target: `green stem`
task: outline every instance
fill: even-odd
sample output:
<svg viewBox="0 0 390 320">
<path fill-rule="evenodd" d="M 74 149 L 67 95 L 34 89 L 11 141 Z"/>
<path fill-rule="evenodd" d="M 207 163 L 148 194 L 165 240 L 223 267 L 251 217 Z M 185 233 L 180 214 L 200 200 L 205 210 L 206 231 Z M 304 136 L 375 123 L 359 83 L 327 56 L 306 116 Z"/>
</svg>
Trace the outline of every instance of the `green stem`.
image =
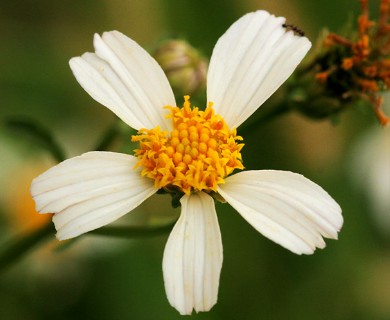
<svg viewBox="0 0 390 320">
<path fill-rule="evenodd" d="M 282 115 L 286 114 L 286 113 L 292 109 L 289 106 L 288 102 L 284 101 L 273 108 L 272 111 L 267 114 L 261 118 L 248 124 L 249 125 L 244 125 L 242 129 L 240 127 L 239 134 L 244 136 L 247 134 L 249 134 L 254 131 L 261 125 L 271 121 Z"/>
<path fill-rule="evenodd" d="M 48 239 L 50 235 L 53 235 L 54 231 L 53 225 L 51 222 L 43 226 L 43 227 L 28 233 L 25 233 L 11 240 L 7 243 L 2 246 L 0 250 L 0 271 L 5 269 L 14 263 L 24 255 L 30 251 L 36 246 L 43 241 Z"/>
<path fill-rule="evenodd" d="M 171 231 L 176 221 L 175 222 L 163 225 L 150 227 L 140 226 L 108 226 L 97 229 L 89 232 L 88 234 L 93 235 L 112 236 L 124 238 L 140 238 L 154 236 L 158 236 L 167 233 Z"/>
<path fill-rule="evenodd" d="M 113 121 L 115 122 L 111 125 L 109 127 L 104 133 L 101 139 L 97 144 L 93 150 L 100 151 L 104 151 L 108 150 L 110 146 L 116 138 L 120 132 L 118 124 L 118 121 Z"/>
<path fill-rule="evenodd" d="M 46 240 L 55 233 L 53 224 L 51 222 L 41 228 L 28 233 L 20 235 L 14 239 L 3 245 L 0 251 L 0 272 L 15 263 L 26 254 L 39 244 Z M 89 232 L 88 235 L 96 235 L 126 238 L 141 238 L 161 235 L 170 232 L 176 221 L 175 222 L 159 226 L 148 227 L 140 226 L 107 226 Z"/>
</svg>

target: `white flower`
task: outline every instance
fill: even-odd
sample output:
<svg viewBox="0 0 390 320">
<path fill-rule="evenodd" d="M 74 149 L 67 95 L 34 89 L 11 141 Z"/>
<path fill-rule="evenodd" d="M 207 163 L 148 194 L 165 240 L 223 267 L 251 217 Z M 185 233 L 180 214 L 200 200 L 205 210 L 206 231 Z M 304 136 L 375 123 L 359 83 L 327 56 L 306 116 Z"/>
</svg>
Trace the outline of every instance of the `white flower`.
<svg viewBox="0 0 390 320">
<path fill-rule="evenodd" d="M 59 240 L 71 238 L 108 224 L 132 210 L 161 188 L 169 192 L 181 193 L 181 215 L 170 235 L 164 251 L 163 268 L 165 287 L 169 302 L 182 314 L 209 310 L 216 303 L 223 256 L 221 236 L 212 195 L 218 193 L 230 204 L 258 231 L 275 242 L 297 254 L 312 254 L 316 247 L 322 248 L 326 245 L 321 237 L 336 238 L 343 222 L 340 207 L 322 188 L 300 175 L 289 172 L 267 170 L 261 171 L 246 171 L 228 176 L 234 169 L 243 169 L 240 151 L 243 145 L 237 143 L 241 139 L 235 131 L 290 75 L 311 47 L 309 40 L 284 29 L 285 18 L 273 16 L 263 10 L 245 15 L 233 24 L 217 43 L 212 54 L 207 81 L 208 106 L 205 112 L 190 108 L 189 97 L 185 97 L 184 108 L 178 108 L 166 77 L 154 59 L 136 43 L 117 31 L 108 32 L 94 37 L 95 53 L 86 53 L 69 61 L 77 81 L 94 99 L 107 107 L 132 128 L 139 130 L 139 135 L 132 137 L 141 144 L 135 156 L 108 152 L 90 152 L 63 162 L 34 179 L 31 190 L 39 213 L 55 212 L 53 219 Z M 166 118 L 167 108 L 171 113 L 171 118 Z"/>
<path fill-rule="evenodd" d="M 350 156 L 351 160 L 348 168 L 354 185 L 358 187 L 364 194 L 370 206 L 369 209 L 373 216 L 374 221 L 380 232 L 388 238 L 390 229 L 390 184 L 390 132 L 389 128 L 375 127 L 369 130 L 359 137 L 353 148 Z M 385 94 L 385 101 L 390 98 L 390 94 Z"/>
</svg>

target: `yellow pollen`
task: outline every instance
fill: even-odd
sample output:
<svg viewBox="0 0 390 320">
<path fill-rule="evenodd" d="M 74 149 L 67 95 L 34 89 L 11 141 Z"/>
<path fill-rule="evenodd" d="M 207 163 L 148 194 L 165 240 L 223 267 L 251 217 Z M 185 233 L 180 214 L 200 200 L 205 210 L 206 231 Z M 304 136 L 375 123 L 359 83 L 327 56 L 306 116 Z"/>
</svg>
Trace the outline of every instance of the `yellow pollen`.
<svg viewBox="0 0 390 320">
<path fill-rule="evenodd" d="M 236 130 L 230 130 L 222 117 L 215 114 L 210 102 L 205 111 L 201 111 L 197 107 L 191 108 L 189 96 L 185 96 L 183 108 L 167 106 L 171 113 L 169 117 L 173 120 L 173 129 L 170 133 L 162 130 L 158 127 L 151 129 L 141 129 L 137 135 L 132 136 L 132 141 L 139 142 L 139 149 L 135 149 L 135 155 L 139 160 L 136 166 L 142 168 L 141 175 L 155 180 L 155 187 L 159 189 L 164 188 L 168 191 L 174 189 L 188 194 L 202 190 L 206 192 L 217 191 L 217 185 L 225 182 L 224 178 L 230 174 L 236 169 L 244 169 L 241 160 L 241 150 L 244 145 L 238 143 L 242 138 L 236 135 Z"/>
</svg>

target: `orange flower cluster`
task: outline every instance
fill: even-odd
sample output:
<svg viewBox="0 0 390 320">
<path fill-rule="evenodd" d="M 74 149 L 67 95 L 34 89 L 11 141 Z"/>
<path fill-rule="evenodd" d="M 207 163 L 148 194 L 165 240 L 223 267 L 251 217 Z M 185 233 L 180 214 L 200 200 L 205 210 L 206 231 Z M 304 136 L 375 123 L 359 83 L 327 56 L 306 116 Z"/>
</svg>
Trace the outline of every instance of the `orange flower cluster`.
<svg viewBox="0 0 390 320">
<path fill-rule="evenodd" d="M 337 74 L 337 78 L 347 78 L 350 85 L 348 90 L 343 93 L 343 98 L 356 97 L 361 97 L 370 102 L 378 119 L 383 126 L 390 123 L 390 117 L 386 116 L 382 109 L 383 100 L 381 93 L 390 89 L 390 26 L 389 22 L 390 6 L 390 0 L 381 0 L 380 5 L 380 9 L 378 21 L 377 22 L 369 20 L 368 0 L 360 0 L 362 12 L 358 19 L 358 29 L 357 38 L 353 41 L 339 35 L 332 33 L 326 38 L 325 43 L 329 50 L 335 50 L 343 56 L 342 60 L 337 60 L 321 70 L 316 75 L 317 80 L 327 85 L 331 75 Z"/>
</svg>

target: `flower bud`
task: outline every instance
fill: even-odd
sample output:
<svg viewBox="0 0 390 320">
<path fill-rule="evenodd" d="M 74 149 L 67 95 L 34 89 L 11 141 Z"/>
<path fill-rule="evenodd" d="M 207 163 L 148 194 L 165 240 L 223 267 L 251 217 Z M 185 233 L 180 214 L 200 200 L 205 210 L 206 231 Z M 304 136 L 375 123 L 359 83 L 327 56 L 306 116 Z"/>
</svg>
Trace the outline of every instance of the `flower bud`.
<svg viewBox="0 0 390 320">
<path fill-rule="evenodd" d="M 174 91 L 182 95 L 193 95 L 201 89 L 205 89 L 206 82 L 208 63 L 206 59 L 194 48 L 184 40 L 170 40 L 165 42 L 155 51 L 153 55 L 164 71 Z"/>
</svg>

